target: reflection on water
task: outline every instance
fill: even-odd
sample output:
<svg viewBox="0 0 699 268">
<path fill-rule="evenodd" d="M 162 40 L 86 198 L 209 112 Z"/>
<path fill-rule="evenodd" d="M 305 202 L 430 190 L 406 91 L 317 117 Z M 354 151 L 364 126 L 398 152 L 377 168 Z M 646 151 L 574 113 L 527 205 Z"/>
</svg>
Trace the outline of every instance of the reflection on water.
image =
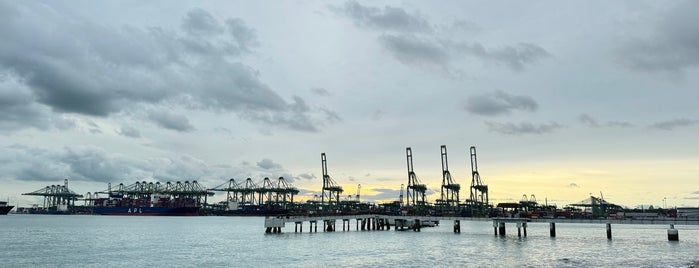
<svg viewBox="0 0 699 268">
<path fill-rule="evenodd" d="M 678 226 L 680 242 L 667 242 L 666 225 L 613 225 L 613 240 L 607 240 L 605 224 L 557 224 L 557 238 L 550 238 L 548 223 L 529 223 L 528 237 L 518 237 L 515 227 L 508 224 L 508 235 L 504 237 L 494 236 L 491 221 L 461 221 L 461 234 L 453 234 L 451 222 L 447 221 L 435 228 L 423 228 L 421 232 L 375 231 L 356 231 L 353 224 L 350 232 L 316 233 L 295 233 L 293 224 L 287 226 L 281 234 L 265 234 L 261 217 L 125 217 L 91 216 L 9 215 L 0 219 L 5 231 L 1 237 L 3 249 L 0 253 L 1 267 L 57 266 L 62 267 L 113 267 L 117 266 L 142 267 L 200 266 L 205 267 L 268 267 L 272 266 L 295 267 L 316 267 L 320 266 L 343 267 L 389 266 L 405 267 L 688 267 L 699 260 L 699 226 Z"/>
</svg>

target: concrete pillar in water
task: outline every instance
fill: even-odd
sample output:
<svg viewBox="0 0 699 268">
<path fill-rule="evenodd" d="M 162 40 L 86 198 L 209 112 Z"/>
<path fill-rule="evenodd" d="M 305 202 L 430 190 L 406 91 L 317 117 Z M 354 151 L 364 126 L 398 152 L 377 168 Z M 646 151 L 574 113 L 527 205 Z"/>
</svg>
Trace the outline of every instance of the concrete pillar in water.
<svg viewBox="0 0 699 268">
<path fill-rule="evenodd" d="M 678 241 L 679 239 L 678 230 L 676 229 L 674 229 L 674 224 L 670 224 L 670 229 L 667 230 L 668 238 L 669 241 Z"/>
<path fill-rule="evenodd" d="M 267 227 L 265 231 L 265 233 L 271 233 L 272 229 L 271 227 Z"/>
<path fill-rule="evenodd" d="M 386 225 L 386 230 L 390 230 L 391 227 L 390 226 L 389 220 L 387 219 L 385 219 Z"/>
<path fill-rule="evenodd" d="M 521 237 L 521 223 L 517 223 L 518 237 Z"/>
<path fill-rule="evenodd" d="M 498 224 L 495 220 L 493 223 L 494 233 L 494 235 L 496 236 L 498 235 L 497 226 L 498 228 Z"/>
<path fill-rule="evenodd" d="M 505 236 L 506 234 L 505 222 L 499 222 L 499 228 L 498 226 L 499 231 L 499 235 L 501 236 Z"/>
<path fill-rule="evenodd" d="M 527 224 L 528 223 L 524 222 L 522 224 L 523 229 L 524 237 L 527 237 Z"/>
<path fill-rule="evenodd" d="M 612 234 L 611 223 L 606 223 L 606 227 L 607 239 L 610 240 L 612 239 Z"/>
<path fill-rule="evenodd" d="M 454 233 L 460 233 L 460 220 L 455 220 L 454 223 Z"/>
<path fill-rule="evenodd" d="M 556 237 L 556 235 L 555 222 L 551 222 L 550 225 L 550 237 Z"/>
</svg>

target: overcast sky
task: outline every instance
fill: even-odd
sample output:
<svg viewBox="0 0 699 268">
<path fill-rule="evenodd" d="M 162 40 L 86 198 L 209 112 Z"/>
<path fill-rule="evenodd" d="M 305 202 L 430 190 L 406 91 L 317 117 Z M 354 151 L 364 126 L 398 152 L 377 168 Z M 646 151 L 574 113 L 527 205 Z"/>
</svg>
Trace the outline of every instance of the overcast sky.
<svg viewBox="0 0 699 268">
<path fill-rule="evenodd" d="M 70 188 L 82 194 L 106 189 L 109 182 L 196 180 L 210 188 L 228 181 L 283 177 L 301 190 L 301 201 L 320 192 L 322 181 L 320 154 L 326 152 L 329 175 L 346 190 L 343 195 L 354 194 L 361 183 L 363 201 L 398 200 L 401 184 L 407 184 L 405 147 L 412 147 L 415 172 L 430 190 L 429 202 L 438 198 L 441 181 L 440 145 L 447 145 L 451 177 L 462 186 L 462 199 L 468 196 L 471 174 L 468 147 L 477 146 L 480 173 L 494 203 L 520 200 L 523 194 L 561 206 L 602 194 L 607 201 L 631 207 L 643 204 L 699 207 L 699 15 L 699 1 L 438 1 L 176 1 L 0 1 L 0 198 L 25 206 L 41 200 L 20 195 L 70 178 Z"/>
</svg>

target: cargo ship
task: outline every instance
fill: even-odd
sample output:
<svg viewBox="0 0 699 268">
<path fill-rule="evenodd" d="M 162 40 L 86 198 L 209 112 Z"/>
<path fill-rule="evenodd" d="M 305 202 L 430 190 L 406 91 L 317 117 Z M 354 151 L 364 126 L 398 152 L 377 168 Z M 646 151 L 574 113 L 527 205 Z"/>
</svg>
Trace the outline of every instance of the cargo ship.
<svg viewBox="0 0 699 268">
<path fill-rule="evenodd" d="M 121 183 L 113 189 L 110 183 L 106 191 L 97 192 L 93 195 L 88 195 L 88 199 L 90 203 L 92 214 L 109 215 L 136 216 L 199 216 L 202 205 L 206 203 L 206 197 L 215 194 L 209 191 L 195 181 L 173 182 L 166 182 L 162 184 L 159 182 L 148 182 L 144 181 L 134 183 L 130 185 L 125 185 Z M 100 194 L 107 194 L 107 197 L 99 197 Z"/>
<path fill-rule="evenodd" d="M 188 198 L 174 198 L 170 195 L 160 194 L 153 194 L 148 198 L 138 197 L 140 198 L 134 198 L 120 194 L 110 194 L 108 198 L 99 198 L 94 200 L 94 205 L 92 209 L 92 214 L 107 215 L 132 216 L 198 216 L 201 207 L 197 205 L 194 199 Z"/>
<path fill-rule="evenodd" d="M 13 206 L 8 206 L 6 201 L 0 201 L 0 215 L 6 215 L 15 207 Z"/>
</svg>

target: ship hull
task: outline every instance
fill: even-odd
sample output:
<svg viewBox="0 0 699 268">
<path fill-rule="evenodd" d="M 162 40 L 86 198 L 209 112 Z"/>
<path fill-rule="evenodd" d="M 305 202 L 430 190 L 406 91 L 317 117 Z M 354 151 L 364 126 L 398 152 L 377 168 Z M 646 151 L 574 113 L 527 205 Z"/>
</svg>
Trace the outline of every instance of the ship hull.
<svg viewBox="0 0 699 268">
<path fill-rule="evenodd" d="M 140 207 L 136 206 L 134 207 L 93 207 L 93 214 L 107 215 L 128 216 L 198 216 L 200 207 Z"/>
<path fill-rule="evenodd" d="M 15 207 L 13 206 L 4 206 L 0 207 L 0 215 L 6 215 Z"/>
</svg>

